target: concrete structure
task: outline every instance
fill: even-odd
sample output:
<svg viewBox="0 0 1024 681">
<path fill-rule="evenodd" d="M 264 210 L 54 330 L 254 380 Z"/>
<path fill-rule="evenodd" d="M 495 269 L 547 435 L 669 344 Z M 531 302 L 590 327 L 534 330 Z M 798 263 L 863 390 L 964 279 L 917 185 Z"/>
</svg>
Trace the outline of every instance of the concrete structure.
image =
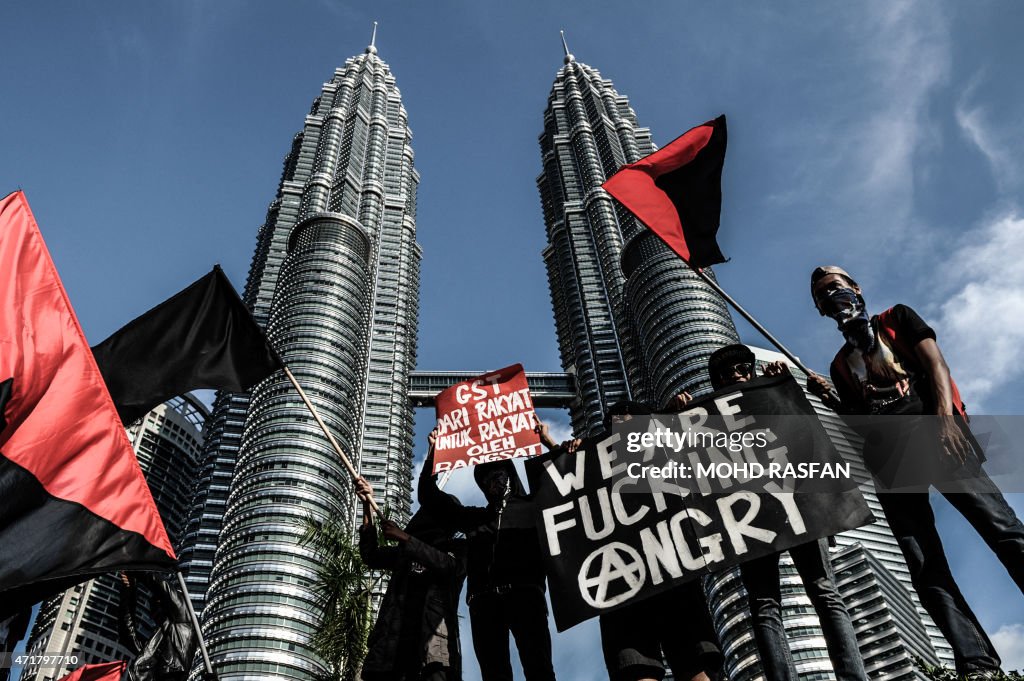
<svg viewBox="0 0 1024 681">
<path fill-rule="evenodd" d="M 416 193 L 419 177 L 413 166 L 412 137 L 396 80 L 372 43 L 363 53 L 347 60 L 322 87 L 291 146 L 278 190 L 259 233 L 244 298 L 344 450 L 379 493 L 378 503 L 391 507 L 401 522 L 411 505 L 413 412 L 408 400 L 409 374 L 415 363 L 421 250 L 415 239 Z M 320 613 L 314 586 L 318 561 L 312 549 L 301 544 L 305 518 L 353 523 L 356 505 L 349 476 L 287 379 L 280 372 L 256 387 L 250 395 L 219 395 L 215 405 L 206 457 L 187 535 L 190 545 L 182 555 L 194 601 L 199 606 L 214 665 L 221 680 L 309 679 L 328 670 L 310 643 Z"/>
<path fill-rule="evenodd" d="M 858 543 L 852 543 L 832 553 L 832 561 L 838 587 L 853 621 L 856 634 L 869 678 L 895 681 L 927 679 L 916 666 L 914 658 L 918 657 L 933 665 L 939 664 L 932 637 L 920 615 L 918 601 L 902 582 L 869 549 Z"/>
</svg>

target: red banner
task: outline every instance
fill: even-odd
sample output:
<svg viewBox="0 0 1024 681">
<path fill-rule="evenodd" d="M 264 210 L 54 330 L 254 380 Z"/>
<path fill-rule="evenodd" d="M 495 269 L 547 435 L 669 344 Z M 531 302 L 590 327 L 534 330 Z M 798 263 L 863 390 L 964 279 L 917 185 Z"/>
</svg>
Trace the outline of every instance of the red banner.
<svg viewBox="0 0 1024 681">
<path fill-rule="evenodd" d="M 433 472 L 438 473 L 488 462 L 536 455 L 541 452 L 540 437 L 534 430 L 537 421 L 525 374 L 521 365 L 517 364 L 451 386 L 436 397 L 437 429 Z"/>
<path fill-rule="evenodd" d="M 59 681 L 118 681 L 121 677 L 126 666 L 125 661 L 119 661 L 107 663 L 86 665 L 61 678 Z"/>
</svg>

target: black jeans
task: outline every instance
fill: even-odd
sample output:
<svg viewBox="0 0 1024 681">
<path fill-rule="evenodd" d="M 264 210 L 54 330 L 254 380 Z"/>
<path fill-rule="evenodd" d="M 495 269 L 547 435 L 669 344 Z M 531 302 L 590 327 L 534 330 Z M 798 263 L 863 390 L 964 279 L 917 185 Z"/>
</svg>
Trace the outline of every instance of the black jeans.
<svg viewBox="0 0 1024 681">
<path fill-rule="evenodd" d="M 600 617 L 601 645 L 611 681 L 633 681 L 646 678 L 664 679 L 666 660 L 676 681 L 687 681 L 702 671 L 715 679 L 723 663 L 723 659 L 700 579 L 679 585 L 671 590 L 623 607 Z"/>
<path fill-rule="evenodd" d="M 474 595 L 469 605 L 474 651 L 480 667 L 482 681 L 513 681 L 509 643 L 509 633 L 514 637 L 526 681 L 555 681 L 555 676 L 552 664 L 552 649 L 548 623 L 547 606 L 543 589 L 535 586 L 524 585 L 507 587 L 499 593 L 489 592 Z"/>
<path fill-rule="evenodd" d="M 817 613 L 837 681 L 868 681 L 851 620 L 838 591 L 827 553 L 825 539 L 790 548 L 789 552 L 802 581 L 806 592 Z M 768 681 L 799 681 L 787 640 L 782 618 L 779 561 L 782 553 L 776 553 L 741 564 L 741 576 L 748 594 L 755 638 Z"/>
<path fill-rule="evenodd" d="M 908 565 L 913 584 L 923 606 L 933 618 L 954 651 L 957 674 L 963 675 L 969 672 L 999 669 L 1000 659 L 953 578 L 936 528 L 927 490 L 908 493 L 879 493 L 879 498 L 893 534 L 897 539 Z M 1024 527 L 999 490 L 975 459 L 970 458 L 953 480 L 942 483 L 941 494 L 963 515 L 1002 562 L 1019 588 L 1024 592 Z"/>
</svg>

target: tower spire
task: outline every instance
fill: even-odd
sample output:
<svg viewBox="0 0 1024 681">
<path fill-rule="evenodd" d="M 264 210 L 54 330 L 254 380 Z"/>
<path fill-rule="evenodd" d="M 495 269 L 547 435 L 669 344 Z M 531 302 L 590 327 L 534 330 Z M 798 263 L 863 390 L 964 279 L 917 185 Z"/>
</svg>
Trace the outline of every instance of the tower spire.
<svg viewBox="0 0 1024 681">
<path fill-rule="evenodd" d="M 374 21 L 373 26 L 370 44 L 366 49 L 366 52 L 370 54 L 376 54 L 377 50 L 375 44 L 378 22 Z"/>
<path fill-rule="evenodd" d="M 564 30 L 560 30 L 560 33 L 564 51 L 565 56 L 563 62 L 567 64 L 575 60 L 574 54 L 570 53 L 566 40 Z"/>
</svg>

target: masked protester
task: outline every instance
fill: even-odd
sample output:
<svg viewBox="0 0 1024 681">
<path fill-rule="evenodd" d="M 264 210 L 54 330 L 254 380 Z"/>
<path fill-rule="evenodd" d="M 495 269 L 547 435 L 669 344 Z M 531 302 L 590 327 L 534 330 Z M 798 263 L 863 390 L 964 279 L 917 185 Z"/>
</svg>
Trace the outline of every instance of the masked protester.
<svg viewBox="0 0 1024 681">
<path fill-rule="evenodd" d="M 864 458 L 879 488 L 879 500 L 906 559 L 914 586 L 923 604 L 953 649 L 958 677 L 989 678 L 998 672 L 1000 661 L 991 643 L 952 577 L 936 527 L 927 492 L 932 484 L 961 512 L 1001 560 L 1018 586 L 1024 591 L 1024 528 L 982 467 L 984 455 L 967 426 L 965 409 L 932 330 L 909 306 L 898 305 L 871 317 L 859 286 L 849 274 L 837 266 L 815 268 L 811 276 L 811 295 L 820 313 L 834 320 L 845 341 L 829 368 L 839 398 L 832 396 L 826 379 L 812 374 L 807 385 L 830 408 L 845 415 L 871 415 L 850 420 L 865 436 Z"/>
<path fill-rule="evenodd" d="M 800 576 L 808 597 L 818 616 L 837 681 L 867 681 L 867 676 L 851 620 L 838 591 L 827 552 L 827 541 L 818 540 L 789 549 L 789 553 Z M 754 635 L 767 681 L 798 681 L 799 677 L 787 640 L 782 618 L 779 552 L 745 562 L 740 567 L 741 579 L 747 591 L 752 618 Z M 755 356 L 749 348 L 739 343 L 716 350 L 709 359 L 709 369 L 712 385 L 716 390 L 751 380 L 755 375 Z M 773 362 L 764 367 L 764 375 L 777 376 L 790 374 L 788 368 L 783 362 Z"/>
<path fill-rule="evenodd" d="M 413 517 L 404 531 L 388 519 L 380 523 L 383 536 L 397 542 L 397 546 L 379 546 L 370 501 L 373 497 L 373 488 L 363 477 L 356 482 L 356 493 L 363 503 L 363 521 L 359 535 L 360 554 L 368 567 L 390 570 L 391 576 L 368 642 L 368 652 L 361 670 L 361 681 L 459 681 L 461 677 L 461 656 L 458 623 L 458 600 L 465 577 L 465 542 L 454 538 L 455 531 L 446 514 L 436 509 L 421 508 Z"/>
<path fill-rule="evenodd" d="M 659 681 L 666 676 L 665 660 L 671 670 L 674 678 L 680 681 L 712 681 L 717 678 L 723 659 L 700 580 L 693 580 L 662 594 L 630 604 L 600 617 L 602 649 L 611 681 Z M 619 401 L 608 408 L 604 424 L 605 434 L 611 433 L 612 416 L 626 417 L 651 414 L 651 409 L 639 402 Z"/>
<path fill-rule="evenodd" d="M 487 508 L 458 506 L 436 486 L 436 477 L 425 474 L 433 467 L 434 432 L 430 434 L 431 447 L 418 488 L 418 497 L 422 508 L 444 508 L 455 520 L 456 527 L 466 534 L 468 559 L 467 570 L 467 592 L 474 651 L 481 670 L 482 681 L 513 681 L 508 635 L 514 637 L 526 681 L 554 681 L 551 640 L 548 625 L 545 578 L 539 541 L 533 518 L 533 508 L 511 460 L 476 465 L 473 476 L 488 502 Z"/>
</svg>

